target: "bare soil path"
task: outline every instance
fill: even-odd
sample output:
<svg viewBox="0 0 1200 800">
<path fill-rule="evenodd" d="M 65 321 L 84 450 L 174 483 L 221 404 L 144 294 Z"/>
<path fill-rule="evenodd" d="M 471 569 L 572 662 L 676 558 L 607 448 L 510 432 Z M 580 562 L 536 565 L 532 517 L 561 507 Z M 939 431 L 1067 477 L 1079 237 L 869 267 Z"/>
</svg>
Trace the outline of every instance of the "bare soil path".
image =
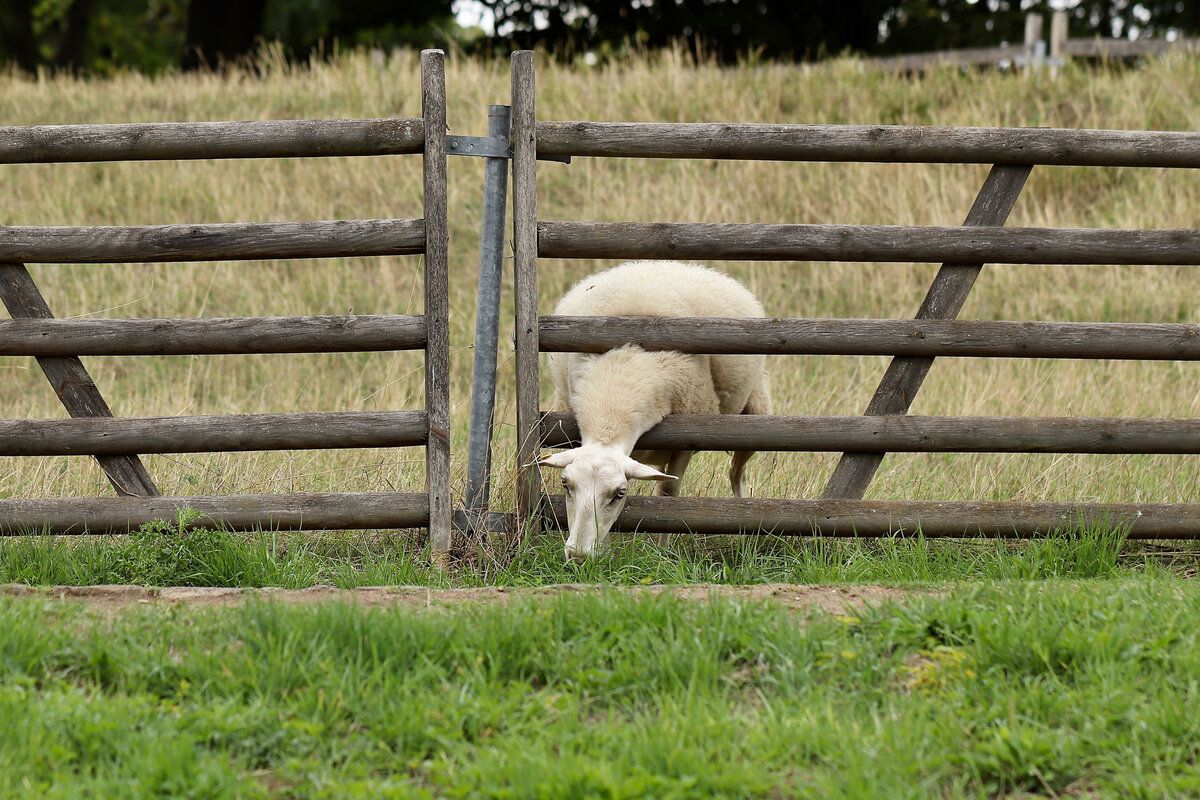
<svg viewBox="0 0 1200 800">
<path fill-rule="evenodd" d="M 104 609 L 143 605 L 231 606 L 255 597 L 290 604 L 309 604 L 325 602 L 351 602 L 366 606 L 390 606 L 408 608 L 448 608 L 468 603 L 497 604 L 521 598 L 549 598 L 567 595 L 598 594 L 608 592 L 653 596 L 668 594 L 687 601 L 701 601 L 716 597 L 753 601 L 767 600 L 797 611 L 817 610 L 832 613 L 845 613 L 869 605 L 929 593 L 922 590 L 867 585 L 823 586 L 780 584 L 733 586 L 714 584 L 618 587 L 583 584 L 565 584 L 528 588 L 490 587 L 447 589 L 416 587 L 368 587 L 345 589 L 322 585 L 303 589 L 261 589 L 186 587 L 159 588 L 119 585 L 37 587 L 18 584 L 0 585 L 0 596 L 35 597 L 82 603 Z"/>
</svg>

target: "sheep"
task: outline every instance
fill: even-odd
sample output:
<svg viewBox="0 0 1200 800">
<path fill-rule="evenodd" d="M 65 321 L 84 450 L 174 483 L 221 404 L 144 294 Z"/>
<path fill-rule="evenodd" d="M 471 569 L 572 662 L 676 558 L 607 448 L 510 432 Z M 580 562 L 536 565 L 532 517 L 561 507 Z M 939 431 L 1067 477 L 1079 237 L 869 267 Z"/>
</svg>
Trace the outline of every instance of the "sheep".
<svg viewBox="0 0 1200 800">
<path fill-rule="evenodd" d="M 560 469 L 567 509 L 569 532 L 564 551 L 568 561 L 582 562 L 603 548 L 610 530 L 624 506 L 630 479 L 656 481 L 659 495 L 676 496 L 693 451 L 632 451 L 639 437 L 669 414 L 770 414 L 772 407 L 762 355 L 690 355 L 674 351 L 647 351 L 632 343 L 601 354 L 555 353 L 548 358 L 555 389 L 553 410 L 574 411 L 581 434 L 581 446 L 539 458 L 539 465 Z M 707 267 L 668 261 L 628 262 L 578 282 L 558 303 L 554 314 L 585 316 L 690 316 L 763 317 L 763 307 L 750 291 L 737 280 Z M 744 469 L 753 452 L 734 451 L 729 476 L 734 496 L 744 496 Z"/>
</svg>

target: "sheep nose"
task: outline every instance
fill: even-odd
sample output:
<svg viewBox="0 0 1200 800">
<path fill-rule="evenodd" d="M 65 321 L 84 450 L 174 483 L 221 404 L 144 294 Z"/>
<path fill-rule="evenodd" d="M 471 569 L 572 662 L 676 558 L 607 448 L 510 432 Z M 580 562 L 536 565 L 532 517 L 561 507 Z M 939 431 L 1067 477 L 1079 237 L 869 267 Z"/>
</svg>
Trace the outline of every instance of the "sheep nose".
<svg viewBox="0 0 1200 800">
<path fill-rule="evenodd" d="M 585 561 L 588 554 L 581 550 L 569 546 L 565 548 L 565 554 L 567 559 L 576 563 L 581 563 Z"/>
</svg>

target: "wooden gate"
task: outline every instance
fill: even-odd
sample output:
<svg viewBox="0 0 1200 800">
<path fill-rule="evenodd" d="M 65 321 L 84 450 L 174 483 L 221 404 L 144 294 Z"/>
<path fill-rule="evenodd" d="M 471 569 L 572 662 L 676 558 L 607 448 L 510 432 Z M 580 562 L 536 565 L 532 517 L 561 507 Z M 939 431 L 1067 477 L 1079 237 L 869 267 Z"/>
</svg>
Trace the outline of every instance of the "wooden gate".
<svg viewBox="0 0 1200 800">
<path fill-rule="evenodd" d="M 175 518 L 177 510 L 191 508 L 201 515 L 192 523 L 235 530 L 429 527 L 433 552 L 446 552 L 450 541 L 445 57 L 439 50 L 422 52 L 422 118 L 52 126 L 0 129 L 0 164 L 134 160 L 423 155 L 424 218 L 270 223 L 191 224 L 135 227 L 0 227 L 0 296 L 13 319 L 0 321 L 0 355 L 34 356 L 73 420 L 0 420 L 0 456 L 93 455 L 120 498 L 0 499 L 0 532 L 98 533 L 123 532 L 153 520 Z M 55 319 L 24 264 L 154 262 L 399 255 L 424 254 L 424 314 L 203 319 Z M 84 355 L 145 355 L 315 353 L 407 349 L 425 350 L 425 409 L 414 410 L 156 418 L 114 418 L 78 357 Z M 136 454 L 150 453 L 425 446 L 426 484 L 424 491 L 163 497 Z"/>
<path fill-rule="evenodd" d="M 704 353 L 887 355 L 894 357 L 863 417 L 671 416 L 643 436 L 638 449 L 824 451 L 843 453 L 820 499 L 762 499 L 631 497 L 614 530 L 711 533 L 765 532 L 835 536 L 881 536 L 920 532 L 927 536 L 1032 536 L 1083 523 L 1125 526 L 1133 538 L 1194 538 L 1200 535 L 1200 504 L 862 501 L 885 452 L 1200 453 L 1200 419 L 905 417 L 936 356 L 1198 360 L 1200 356 L 1200 326 L 1188 324 L 996 322 L 954 320 L 985 263 L 1200 265 L 1200 230 L 1134 230 L 1003 228 L 1034 165 L 1200 168 L 1200 134 L 1093 130 L 820 125 L 670 124 L 536 120 L 533 53 L 520 52 L 513 59 L 513 111 L 518 464 L 519 515 L 533 526 L 565 519 L 562 495 L 546 495 L 534 461 L 541 447 L 569 446 L 579 434 L 572 415 L 541 412 L 538 393 L 538 352 L 598 352 L 633 342 L 645 348 Z M 810 224 L 614 223 L 539 220 L 535 157 L 674 158 L 913 163 L 973 163 L 994 165 L 961 227 Z M 537 258 L 941 262 L 915 320 L 538 317 Z"/>
</svg>

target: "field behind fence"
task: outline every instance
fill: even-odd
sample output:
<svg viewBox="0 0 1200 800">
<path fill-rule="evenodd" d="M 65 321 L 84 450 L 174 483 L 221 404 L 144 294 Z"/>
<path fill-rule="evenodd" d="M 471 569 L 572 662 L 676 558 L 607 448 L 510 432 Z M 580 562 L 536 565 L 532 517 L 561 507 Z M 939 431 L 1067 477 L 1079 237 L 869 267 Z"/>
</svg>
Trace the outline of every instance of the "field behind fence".
<svg viewBox="0 0 1200 800">
<path fill-rule="evenodd" d="M 852 60 L 817 69 L 766 65 L 724 69 L 669 53 L 591 69 L 539 64 L 538 119 L 1022 126 L 1200 130 L 1200 58 L 1177 55 L 1129 72 L 1065 68 L 1056 79 L 938 71 L 907 78 L 864 71 Z M 546 219 L 958 225 L 988 167 L 750 162 L 576 161 L 539 164 L 539 216 Z M 419 159 L 388 158 L 8 166 L 0 220 L 9 225 L 141 224 L 420 216 L 421 175 Z M 416 53 L 380 61 L 350 53 L 329 64 L 301 70 L 266 59 L 262 76 L 122 77 L 109 82 L 0 77 L 0 120 L 13 125 L 171 120 L 420 116 L 419 67 Z M 411 256 L 311 261 L 30 267 L 57 316 L 157 317 L 421 312 L 421 263 Z M 366 411 L 420 407 L 420 353 L 89 358 L 85 361 L 117 416 L 161 416 L 313 410 Z M 1192 363 L 946 359 L 937 361 L 911 412 L 920 415 L 1197 417 L 1198 367 Z M 1189 456 L 1132 456 L 896 454 L 887 457 L 869 496 L 926 499 L 1196 502 L 1197 460 Z M 988 265 L 960 317 L 1078 321 L 1189 322 L 1200 320 L 1200 283 L 1191 267 L 1045 267 Z M 414 449 L 151 456 L 146 461 L 164 494 L 397 489 L 422 482 L 422 454 Z M 1195 228 L 1200 189 L 1190 170 L 1047 168 L 1035 169 L 1007 224 L 1014 226 Z M 772 315 L 787 317 L 912 317 L 937 264 L 716 263 L 755 289 Z M 462 488 L 483 163 L 455 158 L 449 170 L 453 442 L 456 493 Z M 777 414 L 848 415 L 862 413 L 887 361 L 883 357 L 790 357 L 770 363 Z M 100 470 L 85 458 L 11 459 L 0 460 L 0 496 L 90 496 L 109 492 Z M 482 134 L 487 104 L 508 101 L 508 62 L 449 58 L 447 73 L 451 133 Z M 751 461 L 749 480 L 756 496 L 811 497 L 820 494 L 838 454 L 772 453 Z M 0 407 L 7 418 L 60 418 L 62 410 L 31 358 L 0 358 Z M 514 440 L 511 357 L 502 345 L 494 505 L 511 508 Z M 575 279 L 613 262 L 547 260 L 540 264 L 541 305 L 546 309 Z M 725 455 L 698 455 L 685 481 L 685 495 L 725 495 Z M 512 319 L 508 279 L 501 320 Z"/>
</svg>

